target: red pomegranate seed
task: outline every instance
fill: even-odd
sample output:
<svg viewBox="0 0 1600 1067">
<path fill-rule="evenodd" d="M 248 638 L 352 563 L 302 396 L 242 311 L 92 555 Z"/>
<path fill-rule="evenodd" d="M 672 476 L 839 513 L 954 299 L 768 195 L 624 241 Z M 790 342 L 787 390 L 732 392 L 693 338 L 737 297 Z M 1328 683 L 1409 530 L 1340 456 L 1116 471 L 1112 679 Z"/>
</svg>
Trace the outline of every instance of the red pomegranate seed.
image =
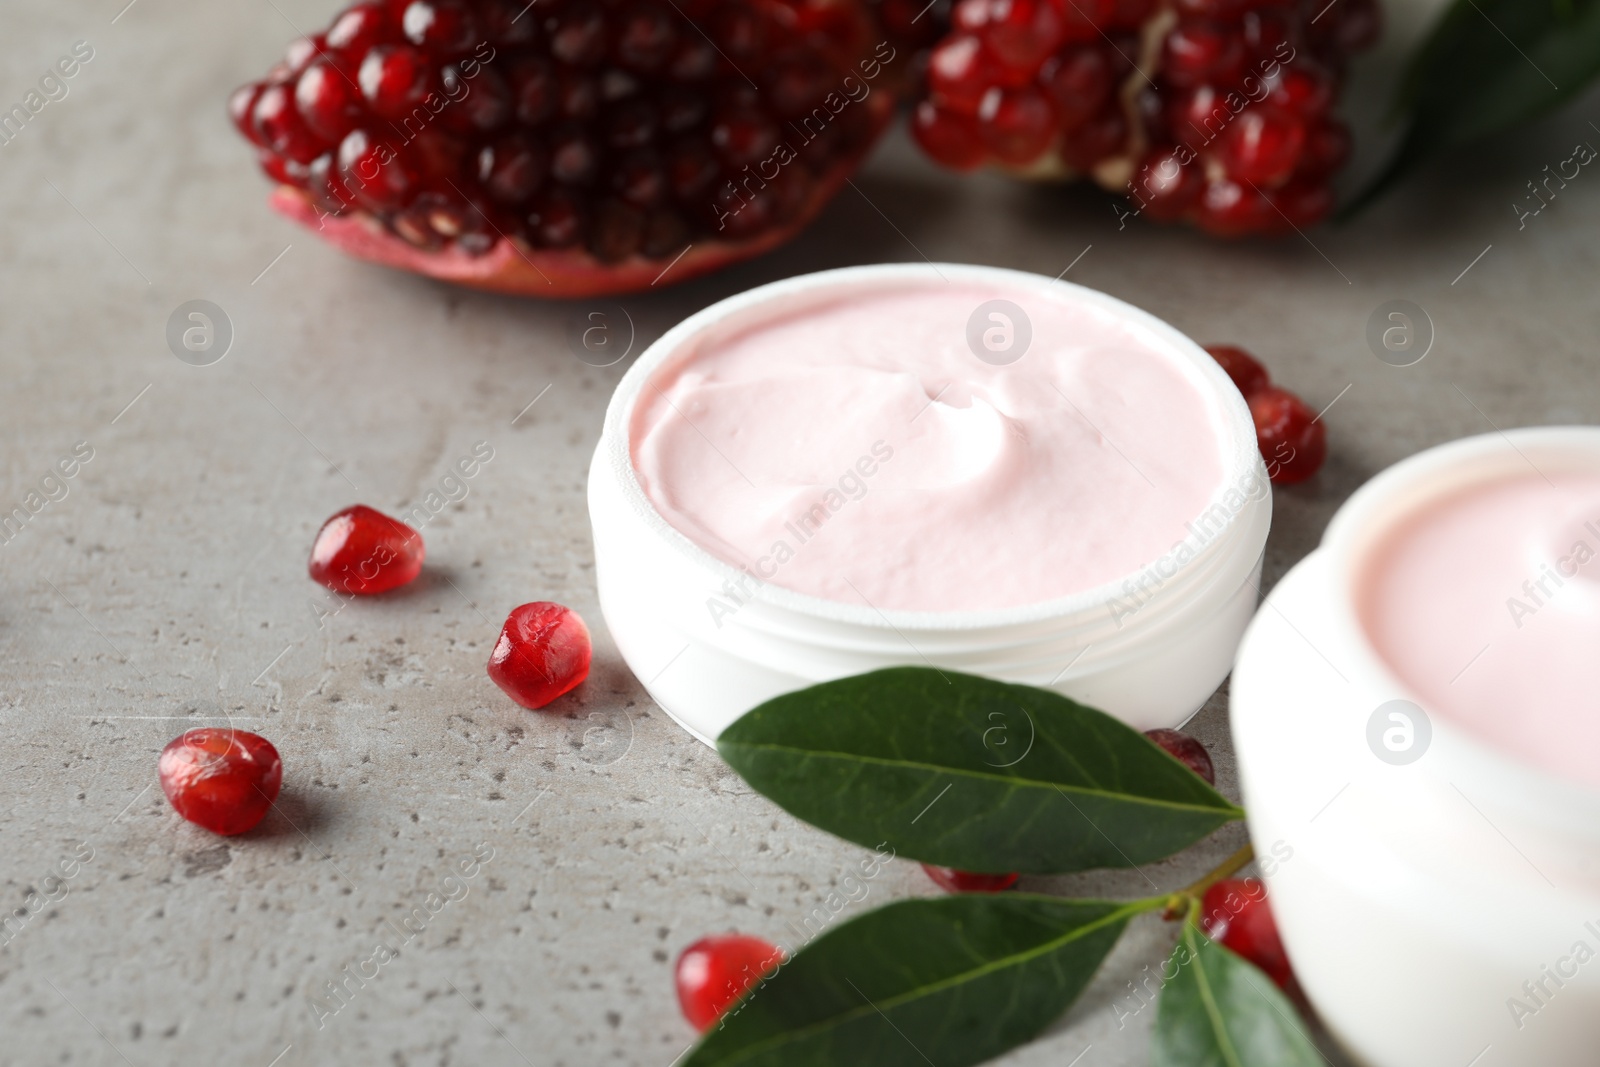
<svg viewBox="0 0 1600 1067">
<path fill-rule="evenodd" d="M 1199 199 L 1196 210 L 1196 221 L 1205 230 L 1218 236 L 1235 237 L 1276 231 L 1283 220 L 1263 193 L 1235 180 L 1224 179 L 1209 183 Z"/>
<path fill-rule="evenodd" d="M 300 37 L 291 42 L 286 48 L 284 61 L 286 69 L 291 75 L 300 73 L 312 59 L 323 51 L 323 40 L 319 37 Z"/>
<path fill-rule="evenodd" d="M 309 64 L 300 75 L 295 85 L 295 101 L 297 109 L 306 126 L 326 142 L 336 142 L 352 129 L 360 117 L 359 93 L 346 74 L 326 58 L 318 58 Z"/>
<path fill-rule="evenodd" d="M 927 76 L 930 90 L 936 102 L 958 113 L 975 114 L 993 79 L 994 64 L 984 55 L 979 39 L 971 36 L 954 36 L 939 45 L 930 56 Z"/>
<path fill-rule="evenodd" d="M 383 3 L 368 2 L 355 4 L 340 15 L 326 33 L 326 47 L 333 52 L 344 54 L 362 55 L 378 41 L 390 28 L 390 17 Z"/>
<path fill-rule="evenodd" d="M 1006 91 L 997 87 L 990 89 L 978 111 L 979 131 L 983 141 L 996 158 L 1013 165 L 1025 165 L 1037 159 L 1051 143 L 1056 130 L 1053 110 L 1043 94 L 1033 89 Z"/>
<path fill-rule="evenodd" d="M 699 1031 L 707 1030 L 756 983 L 779 967 L 785 961 L 782 951 L 774 945 L 754 936 L 730 934 L 703 938 L 688 947 L 679 955 L 675 968 L 675 983 L 681 1009 L 686 1019 Z"/>
<path fill-rule="evenodd" d="M 581 684 L 588 676 L 592 654 L 589 631 L 580 616 L 564 606 L 549 602 L 535 602 L 518 606 L 509 615 L 491 655 L 488 666 L 489 675 L 517 704 L 530 709 L 540 709 Z"/>
<path fill-rule="evenodd" d="M 1267 386 L 1248 398 L 1252 416 L 1256 426 L 1258 443 L 1272 481 L 1276 484 L 1292 484 L 1306 481 L 1320 469 L 1326 454 L 1326 437 L 1324 425 L 1300 398 L 1278 387 Z"/>
<path fill-rule="evenodd" d="M 1266 104 L 1306 119 L 1317 118 L 1324 114 L 1332 104 L 1335 86 L 1329 75 L 1305 65 L 1283 68 L 1273 83 L 1265 99 Z"/>
<path fill-rule="evenodd" d="M 256 734 L 231 729 L 203 728 L 188 731 L 169 743 L 162 751 L 158 766 L 159 781 L 170 803 L 181 817 L 219 835 L 236 835 L 250 830 L 261 821 L 279 794 L 282 775 L 281 758 L 272 744 Z"/>
<path fill-rule="evenodd" d="M 918 143 L 933 159 L 947 167 L 957 170 L 971 170 L 981 165 L 987 159 L 987 151 L 978 135 L 974 119 L 937 106 L 930 100 L 923 100 L 917 104 L 911 119 L 911 133 Z"/>
<path fill-rule="evenodd" d="M 254 124 L 254 109 L 258 98 L 265 87 L 257 83 L 251 83 L 240 87 L 230 94 L 227 106 L 230 119 L 238 131 L 252 143 L 260 147 L 266 147 L 265 141 Z"/>
<path fill-rule="evenodd" d="M 525 135 L 511 134 L 483 147 L 479 154 L 478 176 L 485 189 L 500 203 L 512 205 L 525 203 L 540 187 L 548 167 L 547 155 L 542 148 Z"/>
<path fill-rule="evenodd" d="M 1198 165 L 1179 150 L 1169 148 L 1155 151 L 1146 157 L 1132 183 L 1133 200 L 1141 212 L 1159 220 L 1179 219 L 1194 204 L 1206 182 Z"/>
<path fill-rule="evenodd" d="M 291 88 L 286 85 L 269 85 L 257 96 L 252 113 L 252 120 L 262 145 L 275 154 L 301 164 L 308 164 L 320 154 L 321 147 L 303 122 L 295 107 Z"/>
<path fill-rule="evenodd" d="M 1014 886 L 1021 876 L 1016 873 L 989 874 L 963 871 L 952 868 L 921 864 L 923 870 L 936 885 L 950 893 L 991 893 L 1004 891 Z"/>
<path fill-rule="evenodd" d="M 1007 84 L 1020 85 L 1029 82 L 1039 67 L 1062 43 L 1066 31 L 1063 19 L 1052 0 L 960 0 L 956 10 L 957 25 L 976 33 L 998 65 Z M 963 11 L 968 12 L 967 22 L 962 19 Z"/>
<path fill-rule="evenodd" d="M 1211 785 L 1215 786 L 1215 773 L 1213 763 L 1207 750 L 1199 740 L 1179 730 L 1162 728 L 1145 731 L 1145 736 L 1169 754 L 1184 764 L 1197 775 Z"/>
<path fill-rule="evenodd" d="M 1242 76 L 1245 59 L 1244 43 L 1234 28 L 1206 21 L 1183 22 L 1165 39 L 1161 74 L 1173 85 L 1183 88 L 1209 83 L 1230 85 Z"/>
<path fill-rule="evenodd" d="M 1268 107 L 1250 107 L 1244 111 L 1228 126 L 1216 156 L 1232 178 L 1243 183 L 1263 187 L 1278 186 L 1293 173 L 1300 161 L 1305 139 L 1305 125 L 1287 113 Z"/>
<path fill-rule="evenodd" d="M 1270 376 L 1265 367 L 1244 349 L 1231 345 L 1208 345 L 1205 349 L 1225 371 L 1246 400 L 1270 385 Z"/>
<path fill-rule="evenodd" d="M 1061 156 L 1068 166 L 1080 171 L 1088 171 L 1101 161 L 1123 150 L 1128 142 L 1128 122 L 1121 109 L 1114 106 L 1089 120 L 1063 138 Z"/>
<path fill-rule="evenodd" d="M 424 561 L 425 549 L 421 535 L 409 526 L 365 505 L 356 505 L 332 515 L 318 532 L 310 557 L 309 572 L 313 579 L 338 592 L 357 595 L 376 595 L 409 583 L 417 577 Z"/>
<path fill-rule="evenodd" d="M 1054 105 L 1059 127 L 1062 131 L 1072 131 L 1105 108 L 1113 92 L 1113 78 L 1110 64 L 1100 49 L 1090 46 L 1076 46 L 1065 51 L 1045 64 L 1040 70 L 1039 82 L 1049 94 Z"/>
<path fill-rule="evenodd" d="M 411 43 L 434 53 L 467 51 L 482 39 L 482 31 L 473 15 L 463 5 L 446 0 L 414 0 L 404 7 L 401 23 L 404 34 Z"/>
<path fill-rule="evenodd" d="M 397 120 L 410 116 L 428 95 L 433 71 L 424 53 L 406 46 L 378 46 L 368 52 L 359 67 L 357 81 L 368 106 L 381 118 Z"/>
<path fill-rule="evenodd" d="M 1293 973 L 1267 900 L 1266 886 L 1256 878 L 1225 880 L 1214 884 L 1203 895 L 1201 906 L 1201 926 L 1212 939 L 1258 967 L 1279 987 L 1288 990 L 1293 989 Z"/>
</svg>

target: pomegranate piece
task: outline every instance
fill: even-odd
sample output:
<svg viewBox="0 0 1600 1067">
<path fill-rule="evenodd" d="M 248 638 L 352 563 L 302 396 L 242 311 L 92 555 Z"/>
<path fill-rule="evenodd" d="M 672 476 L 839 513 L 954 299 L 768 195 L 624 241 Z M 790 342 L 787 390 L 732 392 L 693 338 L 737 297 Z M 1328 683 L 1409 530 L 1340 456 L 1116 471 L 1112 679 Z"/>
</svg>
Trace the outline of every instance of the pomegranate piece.
<svg viewBox="0 0 1600 1067">
<path fill-rule="evenodd" d="M 1326 430 L 1314 411 L 1295 395 L 1280 388 L 1269 386 L 1257 391 L 1248 401 L 1257 432 L 1258 443 L 1272 482 L 1276 484 L 1293 484 L 1305 481 L 1317 473 L 1326 457 Z"/>
<path fill-rule="evenodd" d="M 1016 884 L 1020 876 L 1016 873 L 992 874 L 962 871 L 952 868 L 922 864 L 922 869 L 936 885 L 950 893 L 988 893 L 999 892 L 1009 889 Z"/>
<path fill-rule="evenodd" d="M 1278 235 L 1314 224 L 1332 212 L 1331 177 L 1349 156 L 1349 131 L 1331 114 L 1348 56 L 1373 44 L 1382 22 L 1377 0 L 1345 0 L 1331 8 L 1318 0 L 958 0 L 943 37 L 931 45 L 913 123 L 914 138 L 936 162 L 965 171 L 987 163 L 1042 179 L 1083 174 L 1131 199 L 1132 209 L 1118 217 L 1143 214 L 1160 221 L 1186 221 L 1218 236 Z M 1158 60 L 1136 68 L 1130 57 L 1153 54 Z M 922 23 L 937 23 L 943 16 L 936 4 Z M 1050 104 L 1037 107 L 1035 92 Z"/>
<path fill-rule="evenodd" d="M 1280 988 L 1293 992 L 1296 987 L 1291 967 L 1268 903 L 1266 887 L 1257 878 L 1223 880 L 1213 885 L 1204 894 L 1201 905 L 1201 927 L 1212 939 L 1258 967 Z"/>
<path fill-rule="evenodd" d="M 376 595 L 409 583 L 417 577 L 424 561 L 425 549 L 420 533 L 409 526 L 364 505 L 356 505 L 332 515 L 319 530 L 313 546 L 308 569 L 313 579 L 337 592 L 358 595 Z"/>
<path fill-rule="evenodd" d="M 278 752 L 270 742 L 254 733 L 224 728 L 202 728 L 186 732 L 163 748 L 157 768 L 161 786 L 173 808 L 185 819 L 220 835 L 236 835 L 250 830 L 260 822 L 279 795 L 283 769 Z"/>
<path fill-rule="evenodd" d="M 776 946 L 750 935 L 730 934 L 703 938 L 691 945 L 679 955 L 675 968 L 675 983 L 681 1009 L 686 1019 L 698 1030 L 706 1031 L 756 983 L 779 967 L 784 961 L 783 952 Z"/>
<path fill-rule="evenodd" d="M 1265 367 L 1244 349 L 1231 345 L 1206 345 L 1206 350 L 1225 371 L 1243 396 L 1248 399 L 1270 384 L 1270 376 Z"/>
<path fill-rule="evenodd" d="M 556 298 L 635 290 L 694 276 L 774 247 L 796 234 L 843 185 L 893 115 L 892 86 L 912 59 L 876 34 L 862 0 L 626 0 L 541 0 L 537 7 L 505 0 L 384 0 L 358 3 L 338 15 L 325 35 L 297 40 L 289 60 L 229 98 L 229 114 L 276 183 L 272 205 L 354 256 L 483 288 Z M 1004 109 L 1003 153 L 1027 154 L 1044 118 L 1031 98 Z M 1006 9 L 995 30 L 1020 49 L 1054 0 L 996 0 Z"/>
<path fill-rule="evenodd" d="M 1215 773 L 1213 763 L 1207 750 L 1199 740 L 1179 730 L 1161 728 L 1145 731 L 1145 736 L 1165 751 L 1181 762 L 1210 785 L 1215 786 Z"/>
<path fill-rule="evenodd" d="M 487 668 L 490 678 L 518 704 L 529 709 L 541 709 L 586 680 L 591 665 L 592 651 L 589 631 L 580 616 L 564 606 L 550 602 L 534 602 L 519 606 L 510 613 L 491 655 Z"/>
</svg>

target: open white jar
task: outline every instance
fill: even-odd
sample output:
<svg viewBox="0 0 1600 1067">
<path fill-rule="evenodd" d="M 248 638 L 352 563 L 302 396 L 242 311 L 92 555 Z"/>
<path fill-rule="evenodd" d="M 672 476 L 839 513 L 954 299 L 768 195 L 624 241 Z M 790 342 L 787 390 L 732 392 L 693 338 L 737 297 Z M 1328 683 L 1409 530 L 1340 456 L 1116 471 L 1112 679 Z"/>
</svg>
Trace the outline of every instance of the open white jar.
<svg viewBox="0 0 1600 1067">
<path fill-rule="evenodd" d="M 1293 853 L 1269 875 L 1274 913 L 1299 980 L 1332 1033 L 1362 1062 L 1377 1067 L 1590 1067 L 1600 1056 L 1600 798 L 1588 743 L 1600 698 L 1561 694 L 1600 654 L 1559 678 L 1527 668 L 1556 644 L 1600 625 L 1600 524 L 1600 428 L 1544 428 L 1470 438 L 1424 452 L 1389 469 L 1356 493 L 1335 517 L 1319 547 L 1278 584 L 1245 637 L 1231 683 L 1232 723 L 1252 838 L 1259 852 Z M 1573 714 L 1572 729 L 1553 728 L 1558 712 Z M 1544 502 L 1538 508 L 1503 505 L 1523 497 Z"/>
<path fill-rule="evenodd" d="M 617 386 L 591 469 L 589 488 L 600 604 L 620 652 L 655 700 L 694 735 L 709 743 L 735 718 L 768 698 L 816 683 L 896 664 L 924 664 L 1054 688 L 1143 728 L 1181 725 L 1220 684 L 1254 606 L 1272 499 L 1248 409 L 1224 372 L 1196 344 L 1153 316 L 1098 292 L 1034 275 L 988 267 L 898 264 L 843 269 L 788 279 L 726 299 L 679 324 L 644 352 Z M 1095 465 L 1121 495 L 1077 497 L 1030 473 L 1042 464 L 1058 473 Z M 780 572 L 758 545 L 742 557 L 739 533 L 792 528 L 795 558 Z M 1186 449 L 1155 451 L 1131 429 L 1143 417 L 1156 442 L 1174 421 L 1203 428 L 1203 440 Z M 774 492 L 825 522 L 832 547 L 771 511 Z M 1095 384 L 1097 374 L 1120 372 L 1123 358 L 1134 382 L 1162 381 L 1160 398 Z M 1072 587 L 1076 562 L 1059 567 L 1041 554 L 1081 544 L 1094 581 Z M 1171 505 L 1176 495 L 1194 502 L 1164 530 L 1135 517 Z M 1010 357 L 989 345 L 988 324 L 1028 341 Z M 834 493 L 836 469 L 872 482 L 859 496 Z M 794 441 L 786 450 L 749 445 L 776 427 Z M 1078 509 L 1054 543 L 1051 522 L 1062 506 Z M 741 406 L 718 410 L 718 388 L 729 386 Z M 796 406 L 826 397 L 837 379 L 837 400 L 814 409 Z M 1204 485 L 1185 479 L 1184 470 L 1205 470 Z M 806 507 L 808 490 L 829 508 Z M 793 472 L 809 463 L 827 477 Z M 1142 416 L 1146 399 L 1162 416 Z"/>
</svg>

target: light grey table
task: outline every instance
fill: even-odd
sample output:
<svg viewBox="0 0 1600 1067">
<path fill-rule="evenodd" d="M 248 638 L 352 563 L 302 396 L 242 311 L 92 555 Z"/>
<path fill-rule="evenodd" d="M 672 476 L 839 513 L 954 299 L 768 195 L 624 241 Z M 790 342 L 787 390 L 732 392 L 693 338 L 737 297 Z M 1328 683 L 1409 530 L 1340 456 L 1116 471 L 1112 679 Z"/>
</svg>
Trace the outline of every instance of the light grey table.
<svg viewBox="0 0 1600 1067">
<path fill-rule="evenodd" d="M 787 818 L 655 709 L 614 651 L 595 603 L 583 482 L 605 402 L 623 367 L 596 370 L 573 358 L 563 334 L 578 307 L 483 296 L 348 261 L 265 210 L 265 185 L 221 112 L 227 90 L 267 67 L 293 30 L 326 22 L 322 0 L 248 0 L 230 4 L 97 0 L 91 4 L 10 3 L 0 18 L 0 106 L 19 101 L 55 59 L 86 39 L 95 56 L 0 155 L 0 511 L 14 508 L 81 441 L 94 456 L 0 552 L 0 903 L 25 909 L 30 890 L 56 897 L 12 927 L 0 955 L 0 1062 L 8 1064 L 631 1064 L 666 1067 L 692 1040 L 671 993 L 671 959 L 701 934 L 733 928 L 785 940 L 855 862 L 856 850 Z M 1118 225 L 1104 196 L 938 174 L 895 138 L 809 233 L 776 255 L 710 279 L 625 300 L 643 345 L 689 312 L 749 285 L 812 269 L 877 260 L 958 259 L 1060 274 L 1149 308 L 1201 340 L 1233 340 L 1258 351 L 1281 380 L 1327 411 L 1332 456 L 1316 482 L 1278 493 L 1268 581 L 1308 552 L 1337 504 L 1375 471 L 1424 446 L 1502 426 L 1594 420 L 1600 412 L 1594 353 L 1600 178 L 1585 173 L 1520 232 L 1510 203 L 1579 139 L 1600 142 L 1592 100 L 1493 149 L 1448 158 L 1355 225 L 1273 244 L 1222 245 L 1181 230 Z M 309 541 L 324 516 L 354 501 L 399 510 L 419 501 L 478 440 L 495 449 L 467 496 L 426 527 L 429 568 L 404 594 L 339 610 L 304 574 Z M 288 768 L 282 808 L 249 837 L 223 841 L 176 819 L 155 785 L 156 753 L 184 728 L 230 723 L 269 735 Z M 596 629 L 596 670 L 562 718 L 511 707 L 482 669 L 506 610 L 543 597 L 572 604 Z M 1131 1013 L 1128 985 L 1165 954 L 1171 932 L 1152 918 L 1126 940 L 1068 1019 L 1008 1065 L 1142 1065 L 1152 1010 Z M 1363 340 L 1372 309 L 1398 297 L 1426 307 L 1438 334 L 1428 359 L 1405 370 L 1379 363 Z M 209 368 L 175 360 L 163 338 L 169 314 L 195 297 L 221 305 L 237 333 L 229 356 Z M 1181 885 L 1241 843 L 1240 828 L 1146 874 L 1165 889 Z M 912 864 L 883 871 L 849 912 L 932 889 Z M 1222 693 L 1195 723 L 1234 791 Z M 1146 893 L 1137 874 L 1039 881 L 1066 893 Z M 415 934 L 364 985 L 351 978 L 410 914 Z M 444 881 L 477 848 L 494 855 L 471 881 Z M 312 1005 L 339 981 L 349 1001 Z"/>
</svg>

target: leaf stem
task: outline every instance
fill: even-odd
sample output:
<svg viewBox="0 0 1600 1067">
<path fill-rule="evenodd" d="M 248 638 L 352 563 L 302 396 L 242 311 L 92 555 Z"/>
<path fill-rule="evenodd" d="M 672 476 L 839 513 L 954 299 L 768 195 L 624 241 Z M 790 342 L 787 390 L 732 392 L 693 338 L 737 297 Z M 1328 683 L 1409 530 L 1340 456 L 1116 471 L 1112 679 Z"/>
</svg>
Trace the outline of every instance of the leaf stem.
<svg viewBox="0 0 1600 1067">
<path fill-rule="evenodd" d="M 1246 844 L 1197 881 L 1165 898 L 1164 918 L 1171 921 L 1192 915 L 1207 890 L 1215 884 L 1233 875 L 1253 861 L 1255 857 L 1252 843 Z"/>
</svg>

